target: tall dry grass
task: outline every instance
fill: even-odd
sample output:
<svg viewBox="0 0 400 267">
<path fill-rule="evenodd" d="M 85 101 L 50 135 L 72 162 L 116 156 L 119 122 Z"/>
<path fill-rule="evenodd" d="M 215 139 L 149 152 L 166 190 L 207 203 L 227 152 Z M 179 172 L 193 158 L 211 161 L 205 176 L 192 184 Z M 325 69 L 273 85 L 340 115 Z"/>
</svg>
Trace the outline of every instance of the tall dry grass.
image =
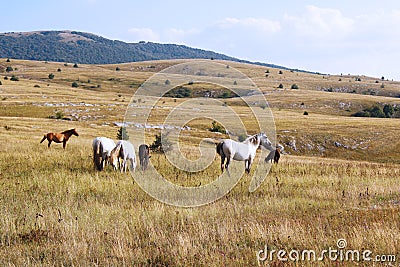
<svg viewBox="0 0 400 267">
<path fill-rule="evenodd" d="M 328 159 L 284 156 L 279 165 L 274 165 L 266 180 L 256 192 L 248 193 L 249 177 L 245 176 L 229 194 L 214 203 L 197 208 L 181 208 L 169 206 L 151 198 L 139 188 L 130 175 L 117 173 L 108 168 L 105 172 L 94 172 L 91 156 L 91 134 L 71 138 L 64 152 L 60 145 L 55 144 L 49 149 L 37 140 L 19 139 L 24 122 L 20 122 L 22 128 L 0 129 L 2 143 L 0 150 L 0 265 L 21 266 L 58 266 L 63 265 L 86 266 L 90 265 L 165 266 L 257 266 L 256 252 L 267 246 L 272 249 L 312 249 L 319 251 L 335 245 L 338 238 L 345 238 L 348 242 L 348 247 L 354 249 L 368 248 L 375 253 L 397 254 L 400 248 L 399 205 L 399 182 L 400 166 L 393 164 L 381 164 Z M 200 179 L 207 181 L 219 172 L 218 164 L 214 165 Z M 188 184 L 189 175 L 175 175 L 175 183 Z M 166 164 L 164 156 L 154 154 L 151 160 L 156 164 Z M 262 264 L 279 264 L 279 260 L 263 262 Z M 34 130 L 34 135 L 40 136 L 40 130 Z M 333 262 L 325 261 L 324 265 L 331 266 Z M 190 181 L 188 185 L 196 185 L 196 181 Z M 84 128 L 88 133 L 94 130 Z"/>
</svg>

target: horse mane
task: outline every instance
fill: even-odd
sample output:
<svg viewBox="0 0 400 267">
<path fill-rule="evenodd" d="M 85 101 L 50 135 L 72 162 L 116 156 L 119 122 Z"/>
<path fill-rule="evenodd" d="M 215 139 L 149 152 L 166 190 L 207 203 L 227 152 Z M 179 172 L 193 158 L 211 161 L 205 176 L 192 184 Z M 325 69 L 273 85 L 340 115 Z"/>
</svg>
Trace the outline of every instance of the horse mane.
<svg viewBox="0 0 400 267">
<path fill-rule="evenodd" d="M 118 143 L 110 152 L 110 157 L 113 157 L 114 155 L 118 157 L 119 155 L 120 157 L 120 153 L 123 146 L 122 143 Z"/>
<path fill-rule="evenodd" d="M 61 132 L 63 134 L 68 134 L 72 133 L 76 131 L 75 128 L 73 129 L 71 129 Z"/>
<path fill-rule="evenodd" d="M 255 145 L 257 145 L 257 144 L 259 140 L 259 134 L 255 134 L 255 135 L 250 136 L 243 141 L 243 143 L 249 143 L 249 142 Z"/>
</svg>

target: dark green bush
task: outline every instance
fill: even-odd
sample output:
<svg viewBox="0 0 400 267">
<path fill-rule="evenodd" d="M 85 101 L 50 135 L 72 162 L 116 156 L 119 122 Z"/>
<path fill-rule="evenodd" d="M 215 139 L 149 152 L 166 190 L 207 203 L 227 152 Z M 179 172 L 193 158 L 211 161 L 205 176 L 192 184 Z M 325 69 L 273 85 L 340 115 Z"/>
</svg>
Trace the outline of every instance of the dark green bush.
<svg viewBox="0 0 400 267">
<path fill-rule="evenodd" d="M 209 130 L 212 132 L 217 132 L 221 133 L 226 134 L 226 130 L 225 129 L 222 125 L 215 121 L 213 121 L 212 124 L 211 128 Z"/>
</svg>

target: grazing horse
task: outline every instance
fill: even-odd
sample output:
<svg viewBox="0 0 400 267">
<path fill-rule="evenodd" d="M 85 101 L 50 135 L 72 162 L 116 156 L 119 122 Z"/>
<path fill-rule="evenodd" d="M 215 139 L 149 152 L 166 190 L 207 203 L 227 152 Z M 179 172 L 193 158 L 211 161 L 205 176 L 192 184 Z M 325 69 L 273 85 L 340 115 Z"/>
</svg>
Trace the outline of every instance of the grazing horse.
<svg viewBox="0 0 400 267">
<path fill-rule="evenodd" d="M 110 164 L 114 167 L 115 170 L 118 170 L 118 165 L 119 165 L 121 172 L 126 172 L 127 168 L 128 168 L 127 164 L 128 160 L 130 163 L 130 167 L 131 171 L 134 171 L 136 167 L 136 157 L 134 147 L 129 141 L 121 140 L 119 141 L 118 141 L 116 145 L 111 151 L 109 159 Z M 119 162 L 121 158 L 122 162 Z"/>
<path fill-rule="evenodd" d="M 41 143 L 45 140 L 47 139 L 48 141 L 48 147 L 50 147 L 50 146 L 53 141 L 57 143 L 63 143 L 63 147 L 65 150 L 66 144 L 67 142 L 72 135 L 79 136 L 79 135 L 76 131 L 76 129 L 72 129 L 59 133 L 55 133 L 51 132 L 46 134 L 45 133 L 43 139 L 39 142 Z"/>
<path fill-rule="evenodd" d="M 245 161 L 245 169 L 246 173 L 250 173 L 250 167 L 254 159 L 257 150 L 260 145 L 264 146 L 267 150 L 273 150 L 272 145 L 270 141 L 267 136 L 263 133 L 259 133 L 249 137 L 242 142 L 238 142 L 230 139 L 225 139 L 218 143 L 216 148 L 217 152 L 221 157 L 221 171 L 224 172 L 224 167 L 225 157 L 227 161 L 225 165 L 225 169 L 229 172 L 228 168 L 231 160 Z"/>
<path fill-rule="evenodd" d="M 98 171 L 102 171 L 105 167 L 111 152 L 111 151 L 115 146 L 115 142 L 111 139 L 104 137 L 96 137 L 93 141 L 92 145 L 93 149 L 93 158 L 94 166 Z"/>
<path fill-rule="evenodd" d="M 278 164 L 280 157 L 281 153 L 283 152 L 284 148 L 282 145 L 277 145 L 275 150 L 272 150 L 265 159 L 265 162 L 271 161 L 271 163 L 273 162 L 277 164 Z"/>
<path fill-rule="evenodd" d="M 149 151 L 149 146 L 145 144 L 143 144 L 139 146 L 139 158 L 141 170 L 144 171 L 148 168 L 149 160 L 149 158 L 152 156 L 149 156 L 150 150 Z"/>
</svg>

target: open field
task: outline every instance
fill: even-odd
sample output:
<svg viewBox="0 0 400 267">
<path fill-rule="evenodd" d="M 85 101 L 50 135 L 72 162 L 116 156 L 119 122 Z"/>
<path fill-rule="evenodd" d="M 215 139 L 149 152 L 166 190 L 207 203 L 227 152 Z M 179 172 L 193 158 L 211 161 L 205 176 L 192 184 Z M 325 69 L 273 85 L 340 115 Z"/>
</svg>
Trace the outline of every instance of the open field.
<svg viewBox="0 0 400 267">
<path fill-rule="evenodd" d="M 374 255 L 396 255 L 396 266 L 400 259 L 400 183 L 400 142 L 398 135 L 399 119 L 357 118 L 348 116 L 365 107 L 378 103 L 400 104 L 400 82 L 386 81 L 383 89 L 375 78 L 361 77 L 361 83 L 349 76 L 329 76 L 292 72 L 279 73 L 277 69 L 269 69 L 269 76 L 265 77 L 267 68 L 224 62 L 250 76 L 264 93 L 271 106 L 276 126 L 278 140 L 290 154 L 283 155 L 278 165 L 274 165 L 264 182 L 253 194 L 248 192 L 250 177 L 245 175 L 230 193 L 214 203 L 196 208 L 181 208 L 165 205 L 147 195 L 129 174 L 116 173 L 109 168 L 103 172 L 93 171 L 91 143 L 95 136 L 105 136 L 115 139 L 118 128 L 114 123 L 122 121 L 131 96 L 142 82 L 156 72 L 179 61 L 168 61 L 96 66 L 84 65 L 74 68 L 69 64 L 11 60 L 14 72 L 0 74 L 0 196 L 0 265 L 9 266 L 249 266 L 265 265 L 282 266 L 275 256 L 272 261 L 257 262 L 256 253 L 265 248 L 277 250 L 314 250 L 318 253 L 330 247 L 336 248 L 337 239 L 346 238 L 348 249 L 371 250 Z M 157 169 L 163 170 L 169 180 L 177 184 L 195 186 L 209 182 L 220 173 L 218 159 L 205 171 L 196 175 L 169 168 L 167 160 L 160 154 L 153 154 L 151 160 Z M 45 143 L 38 144 L 44 133 L 51 131 L 60 131 L 77 127 L 80 137 L 72 136 L 64 152 L 60 144 L 53 144 L 49 150 Z M 209 132 L 211 120 L 196 120 L 189 123 L 191 131 L 184 131 L 184 139 L 190 136 L 197 141 L 205 137 L 220 137 Z M 166 98 L 160 103 L 164 108 L 155 109 L 150 121 L 154 124 L 160 123 L 172 108 L 186 100 Z M 235 98 L 219 99 L 244 118 L 250 115 L 248 110 Z M 297 265 L 373 265 L 369 262 L 333 262 L 327 259 L 322 262 L 299 261 Z M 339 88 L 339 82 L 354 87 L 360 92 L 325 92 L 321 88 Z M 58 112 L 62 112 L 69 120 L 50 119 Z M 149 144 L 157 130 L 149 130 L 147 136 Z M 19 81 L 3 80 L 12 75 L 19 76 Z M 287 89 L 294 83 L 300 86 L 298 90 Z M 371 88 L 377 91 L 375 95 L 365 95 Z M 149 99 L 143 98 L 139 104 L 145 106 Z M 77 89 L 70 86 L 74 81 L 80 85 Z M 135 143 L 138 137 L 131 134 L 131 141 Z M 285 89 L 276 88 L 279 83 L 284 83 Z M 54 73 L 54 79 L 48 79 L 48 73 Z M 192 108 L 207 108 L 200 104 Z M 308 116 L 302 115 L 305 110 L 309 112 Z M 5 58 L 0 63 L 6 66 Z"/>
</svg>

